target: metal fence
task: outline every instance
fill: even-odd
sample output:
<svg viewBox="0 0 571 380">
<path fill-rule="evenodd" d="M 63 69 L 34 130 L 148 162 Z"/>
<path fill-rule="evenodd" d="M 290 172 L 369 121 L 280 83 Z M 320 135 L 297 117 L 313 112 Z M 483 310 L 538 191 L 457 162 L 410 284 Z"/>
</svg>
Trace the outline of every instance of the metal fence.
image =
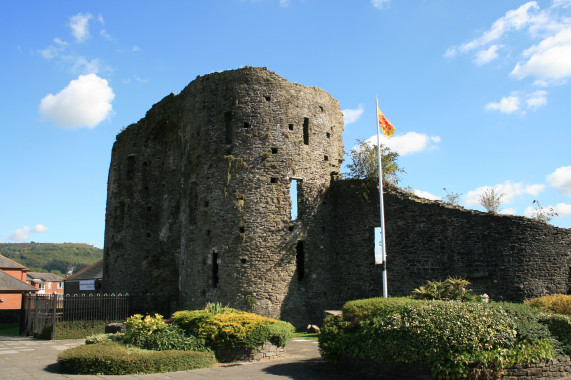
<svg viewBox="0 0 571 380">
<path fill-rule="evenodd" d="M 40 332 L 49 325 L 52 329 L 52 336 L 55 336 L 56 324 L 63 321 L 123 321 L 133 314 L 141 314 L 145 315 L 158 313 L 168 317 L 171 313 L 171 297 L 167 294 L 145 294 L 141 295 L 119 294 L 83 294 L 79 295 L 35 294 L 23 294 L 20 331 L 21 335 L 32 335 Z"/>
</svg>

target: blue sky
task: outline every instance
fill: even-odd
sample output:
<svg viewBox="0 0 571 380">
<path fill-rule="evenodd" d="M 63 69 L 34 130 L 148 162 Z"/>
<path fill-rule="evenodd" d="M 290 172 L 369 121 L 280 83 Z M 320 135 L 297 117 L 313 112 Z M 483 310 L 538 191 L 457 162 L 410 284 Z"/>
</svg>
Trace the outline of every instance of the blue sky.
<svg viewBox="0 0 571 380">
<path fill-rule="evenodd" d="M 380 108 L 396 128 L 395 137 L 385 142 L 401 154 L 400 163 L 406 172 L 400 185 L 412 187 L 421 196 L 441 199 L 447 191 L 461 194 L 460 205 L 479 210 L 478 196 L 490 186 L 505 194 L 501 212 L 531 216 L 535 199 L 560 214 L 551 221 L 553 225 L 571 228 L 571 0 L 540 1 L 484 0 L 388 0 L 336 1 L 317 0 L 103 1 L 6 1 L 0 3 L 0 71 L 2 123 L 0 130 L 0 242 L 81 242 L 103 247 L 107 179 L 112 145 L 120 129 L 141 119 L 152 105 L 172 92 L 178 93 L 198 75 L 246 66 L 264 66 L 293 82 L 320 87 L 339 100 L 345 118 L 344 145 L 349 151 L 358 139 L 366 140 L 375 134 L 375 95 L 379 97 Z"/>
</svg>

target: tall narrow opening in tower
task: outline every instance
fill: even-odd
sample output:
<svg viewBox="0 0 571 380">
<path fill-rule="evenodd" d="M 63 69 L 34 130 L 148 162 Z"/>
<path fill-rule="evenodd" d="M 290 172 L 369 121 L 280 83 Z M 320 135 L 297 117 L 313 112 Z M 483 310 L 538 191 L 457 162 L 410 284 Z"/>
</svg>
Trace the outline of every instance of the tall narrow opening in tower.
<svg viewBox="0 0 571 380">
<path fill-rule="evenodd" d="M 291 179 L 290 182 L 290 193 L 291 209 L 290 218 L 292 221 L 297 220 L 298 216 L 299 209 L 300 203 L 300 199 L 298 189 L 300 185 L 301 181 L 300 179 Z"/>
<path fill-rule="evenodd" d="M 215 250 L 212 254 L 212 288 L 218 288 L 219 277 L 218 276 L 219 267 L 218 262 L 218 254 Z"/>
<path fill-rule="evenodd" d="M 298 241 L 296 247 L 296 265 L 298 281 L 304 280 L 305 276 L 305 261 L 304 242 L 302 241 Z"/>
<path fill-rule="evenodd" d="M 303 140 L 305 145 L 309 145 L 309 118 L 304 118 L 303 129 Z"/>
<path fill-rule="evenodd" d="M 232 143 L 232 124 L 231 126 L 232 119 L 232 115 L 231 111 L 227 111 L 229 112 L 225 112 L 224 116 L 225 130 L 225 144 L 227 145 L 231 145 Z"/>
</svg>

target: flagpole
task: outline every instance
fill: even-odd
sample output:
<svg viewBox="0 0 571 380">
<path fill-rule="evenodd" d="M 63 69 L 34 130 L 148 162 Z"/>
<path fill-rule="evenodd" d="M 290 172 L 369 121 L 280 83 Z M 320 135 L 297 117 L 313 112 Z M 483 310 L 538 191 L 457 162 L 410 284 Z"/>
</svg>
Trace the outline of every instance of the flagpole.
<svg viewBox="0 0 571 380">
<path fill-rule="evenodd" d="M 380 138 L 379 112 L 378 101 L 378 97 L 376 97 L 377 130 L 377 139 L 378 161 L 379 188 L 380 210 L 381 234 L 381 258 L 383 267 L 382 271 L 382 275 L 383 297 L 388 298 L 387 281 L 386 254 L 385 235 L 384 210 L 383 188 L 382 173 L 382 158 Z"/>
</svg>

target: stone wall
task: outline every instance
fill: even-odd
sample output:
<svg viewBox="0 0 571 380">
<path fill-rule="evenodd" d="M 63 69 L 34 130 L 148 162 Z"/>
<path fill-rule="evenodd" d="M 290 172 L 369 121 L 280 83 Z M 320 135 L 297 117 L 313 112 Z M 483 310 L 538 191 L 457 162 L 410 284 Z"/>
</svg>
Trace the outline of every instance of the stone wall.
<svg viewBox="0 0 571 380">
<path fill-rule="evenodd" d="M 486 293 L 494 300 L 520 301 L 524 299 L 549 294 L 568 293 L 570 283 L 571 229 L 557 228 L 545 223 L 521 216 L 493 215 L 416 197 L 392 186 L 384 194 L 385 208 L 388 285 L 389 296 L 408 295 L 412 290 L 429 280 L 443 280 L 449 276 L 464 277 L 472 283 L 472 288 L 477 294 Z M 330 188 L 335 229 L 334 235 L 336 251 L 332 253 L 337 263 L 334 269 L 342 286 L 339 290 L 343 300 L 381 294 L 381 266 L 374 264 L 374 227 L 379 225 L 378 191 L 376 184 L 352 180 L 336 181 Z"/>
<path fill-rule="evenodd" d="M 380 296 L 381 292 L 381 266 L 374 264 L 374 227 L 379 225 L 378 192 L 374 182 L 338 179 L 343 156 L 342 134 L 343 122 L 338 102 L 323 90 L 292 83 L 265 69 L 248 67 L 199 77 L 177 95 L 173 93 L 154 105 L 140 121 L 119 133 L 113 147 L 109 176 L 105 235 L 103 292 L 126 293 L 167 292 L 178 294 L 179 308 L 201 308 L 208 302 L 217 302 L 291 322 L 298 327 L 321 322 L 324 310 L 339 308 L 350 299 Z M 385 192 L 389 296 L 406 295 L 427 280 L 441 280 L 453 275 L 469 279 L 477 293 L 488 293 L 493 300 L 515 300 L 552 293 L 568 293 L 570 277 L 571 231 L 522 217 L 492 215 L 417 198 L 393 187 Z M 289 200 L 292 185 L 298 189 L 297 199 Z M 290 215 L 294 205 L 299 209 L 297 219 Z"/>
</svg>

